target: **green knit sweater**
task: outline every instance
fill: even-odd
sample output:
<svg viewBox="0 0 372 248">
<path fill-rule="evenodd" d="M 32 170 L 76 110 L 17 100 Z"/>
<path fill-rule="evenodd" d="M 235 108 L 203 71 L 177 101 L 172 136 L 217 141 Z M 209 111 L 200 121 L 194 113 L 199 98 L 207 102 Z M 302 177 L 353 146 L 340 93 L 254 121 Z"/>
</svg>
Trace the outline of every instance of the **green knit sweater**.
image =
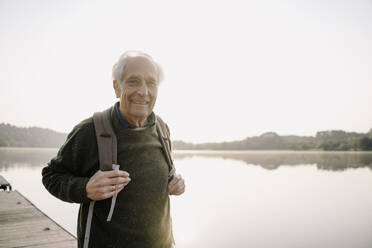
<svg viewBox="0 0 372 248">
<path fill-rule="evenodd" d="M 132 181 L 118 194 L 114 211 L 111 222 L 106 221 L 110 208 L 111 198 L 96 202 L 92 222 L 89 247 L 121 247 L 130 248 L 134 247 L 169 248 L 173 242 L 168 191 L 168 175 L 169 171 L 157 133 L 155 124 L 143 130 L 135 130 L 122 127 L 117 118 L 114 111 L 111 111 L 111 118 L 118 141 L 118 162 L 120 169 L 129 172 Z M 49 192 L 63 201 L 80 203 L 78 223 L 78 246 L 82 248 L 84 238 L 86 222 L 90 200 L 87 198 L 85 188 L 89 178 L 99 169 L 98 152 L 94 127 L 92 118 L 88 118 L 76 126 L 68 136 L 67 140 L 58 153 L 42 171 L 43 183 Z"/>
</svg>

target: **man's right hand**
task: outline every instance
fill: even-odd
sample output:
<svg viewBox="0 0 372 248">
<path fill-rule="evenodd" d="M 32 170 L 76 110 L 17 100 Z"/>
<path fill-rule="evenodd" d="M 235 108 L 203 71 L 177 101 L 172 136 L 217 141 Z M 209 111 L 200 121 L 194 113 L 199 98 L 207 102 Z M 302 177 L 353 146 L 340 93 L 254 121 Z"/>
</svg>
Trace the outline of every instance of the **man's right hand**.
<svg viewBox="0 0 372 248">
<path fill-rule="evenodd" d="M 111 197 L 115 194 L 120 192 L 130 181 L 129 173 L 125 171 L 118 170 L 108 171 L 103 171 L 99 170 L 91 177 L 86 186 L 87 197 L 92 200 L 103 200 Z"/>
</svg>

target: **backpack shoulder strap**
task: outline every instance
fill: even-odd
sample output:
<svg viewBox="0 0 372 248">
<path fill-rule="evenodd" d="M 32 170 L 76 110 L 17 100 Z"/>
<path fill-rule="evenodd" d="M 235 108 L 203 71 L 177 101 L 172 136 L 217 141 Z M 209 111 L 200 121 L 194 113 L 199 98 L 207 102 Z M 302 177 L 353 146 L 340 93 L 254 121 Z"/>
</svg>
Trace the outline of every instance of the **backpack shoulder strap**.
<svg viewBox="0 0 372 248">
<path fill-rule="evenodd" d="M 156 116 L 155 123 L 156 121 L 156 126 L 160 142 L 161 142 L 166 159 L 168 164 L 169 170 L 168 181 L 172 180 L 172 179 L 175 174 L 176 170 L 173 161 L 172 153 L 171 148 L 171 141 L 169 135 L 169 131 L 164 121 L 158 116 Z"/>
<path fill-rule="evenodd" d="M 111 108 L 104 111 L 94 113 L 93 118 L 97 140 L 100 170 L 104 171 L 112 170 L 112 164 L 117 164 L 117 139 L 110 120 L 111 112 Z"/>
<path fill-rule="evenodd" d="M 111 112 L 111 108 L 101 112 L 97 112 L 93 114 L 93 119 L 97 141 L 100 170 L 105 171 L 113 169 L 113 164 L 117 164 L 117 139 L 115 134 L 110 120 Z M 89 248 L 90 233 L 95 202 L 96 201 L 91 201 L 89 205 L 86 227 L 83 245 L 83 248 Z M 116 197 L 113 197 L 108 219 L 107 218 L 107 222 L 111 220 L 112 213 L 115 205 Z"/>
</svg>

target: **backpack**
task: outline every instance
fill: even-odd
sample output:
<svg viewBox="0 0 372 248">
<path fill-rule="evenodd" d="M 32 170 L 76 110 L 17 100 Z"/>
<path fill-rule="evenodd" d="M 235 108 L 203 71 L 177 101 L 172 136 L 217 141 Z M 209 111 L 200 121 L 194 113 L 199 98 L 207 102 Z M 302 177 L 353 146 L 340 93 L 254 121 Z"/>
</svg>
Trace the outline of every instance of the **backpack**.
<svg viewBox="0 0 372 248">
<path fill-rule="evenodd" d="M 93 118 L 97 141 L 99 162 L 100 170 L 105 171 L 119 169 L 117 162 L 117 139 L 110 120 L 111 118 L 111 108 L 104 111 L 94 113 Z M 166 125 L 162 119 L 158 116 L 155 116 L 155 122 L 159 140 L 162 146 L 165 157 L 169 168 L 168 181 L 172 180 L 175 173 L 175 168 L 171 151 L 171 143 Z M 89 207 L 84 240 L 84 248 L 88 248 L 91 224 L 94 206 L 95 201 L 91 201 Z M 113 195 L 112 201 L 107 221 L 110 221 L 114 210 L 116 199 L 116 195 Z"/>
</svg>

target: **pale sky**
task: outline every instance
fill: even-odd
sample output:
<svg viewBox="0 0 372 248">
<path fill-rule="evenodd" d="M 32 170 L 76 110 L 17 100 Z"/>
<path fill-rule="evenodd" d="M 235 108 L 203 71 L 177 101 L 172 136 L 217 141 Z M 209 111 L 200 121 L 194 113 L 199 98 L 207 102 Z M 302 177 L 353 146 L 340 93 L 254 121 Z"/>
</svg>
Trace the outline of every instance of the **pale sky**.
<svg viewBox="0 0 372 248">
<path fill-rule="evenodd" d="M 198 0 L 178 1 L 62 1 L 52 0 L 38 1 L 0 0 L 0 121 L 23 127 L 36 126 L 49 128 L 67 133 L 80 121 L 90 116 L 96 111 L 106 109 L 116 101 L 112 87 L 111 68 L 125 50 L 140 50 L 148 53 L 164 67 L 165 80 L 160 87 L 155 110 L 170 126 L 172 139 L 196 142 L 234 140 L 273 131 L 279 134 L 312 135 L 321 130 L 340 129 L 348 131 L 367 132 L 372 126 L 372 12 L 372 1 L 288 1 L 202 1 Z"/>
</svg>

